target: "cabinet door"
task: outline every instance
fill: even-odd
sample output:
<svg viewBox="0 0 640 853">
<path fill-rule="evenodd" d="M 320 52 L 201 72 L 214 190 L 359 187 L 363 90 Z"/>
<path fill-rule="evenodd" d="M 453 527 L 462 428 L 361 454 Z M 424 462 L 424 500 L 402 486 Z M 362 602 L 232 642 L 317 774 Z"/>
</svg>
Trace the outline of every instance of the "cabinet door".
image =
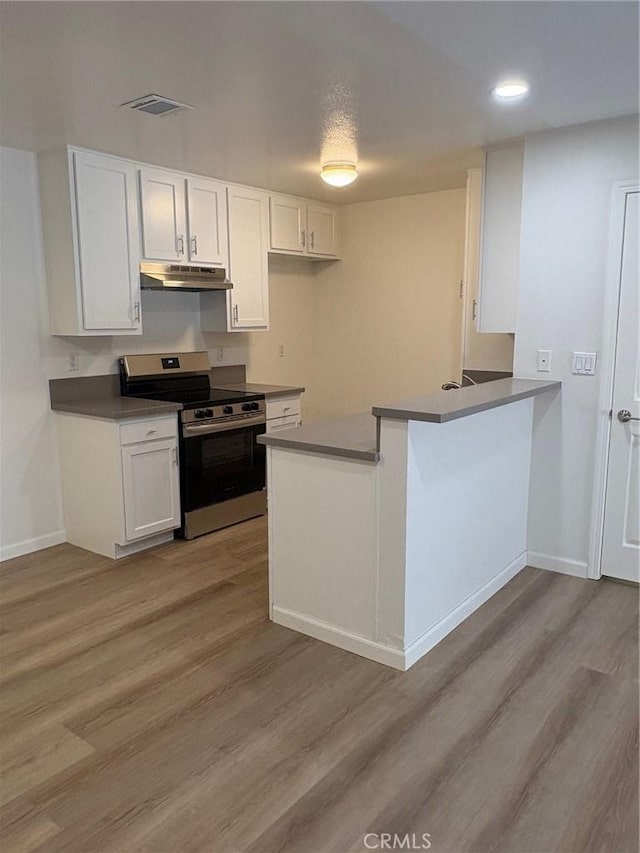
<svg viewBox="0 0 640 853">
<path fill-rule="evenodd" d="M 125 525 L 126 539 L 131 541 L 178 527 L 180 523 L 179 478 L 177 443 L 175 439 L 151 441 L 121 447 Z"/>
<path fill-rule="evenodd" d="M 82 152 L 74 152 L 74 165 L 78 266 L 82 306 L 83 327 L 87 330 L 130 330 L 140 327 L 139 294 L 139 261 L 138 222 L 135 171 L 134 166 L 118 159 Z"/>
<path fill-rule="evenodd" d="M 165 171 L 144 168 L 140 170 L 140 179 L 142 218 L 142 255 L 149 260 L 186 262 L 186 227 L 185 178 L 179 174 Z"/>
<path fill-rule="evenodd" d="M 285 196 L 271 195 L 269 200 L 270 226 L 270 246 L 271 250 L 277 250 L 299 254 L 304 254 L 307 240 L 305 220 L 306 206 L 304 202 L 298 199 Z"/>
<path fill-rule="evenodd" d="M 337 213 L 335 209 L 330 207 L 309 203 L 307 207 L 308 249 L 309 254 L 317 255 L 336 256 L 338 251 L 337 242 Z"/>
<path fill-rule="evenodd" d="M 478 298 L 477 326 L 478 332 L 515 333 L 516 322 L 520 251 L 520 232 L 524 154 L 524 145 L 520 142 L 506 147 L 488 151 L 485 160 L 481 238 L 481 259 Z"/>
<path fill-rule="evenodd" d="M 187 178 L 187 189 L 188 230 L 189 238 L 188 254 L 190 263 L 226 267 L 228 262 L 227 208 L 226 185 L 206 179 Z"/>
<path fill-rule="evenodd" d="M 230 292 L 230 327 L 237 330 L 259 328 L 268 328 L 269 318 L 268 289 L 268 195 L 262 192 L 238 187 L 228 187 L 230 275 L 234 287 Z"/>
</svg>

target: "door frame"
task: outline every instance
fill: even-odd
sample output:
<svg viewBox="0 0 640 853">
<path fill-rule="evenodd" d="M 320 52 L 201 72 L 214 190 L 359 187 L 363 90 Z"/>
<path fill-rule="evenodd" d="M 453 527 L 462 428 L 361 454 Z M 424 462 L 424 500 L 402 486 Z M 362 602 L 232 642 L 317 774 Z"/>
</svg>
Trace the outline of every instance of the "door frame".
<svg viewBox="0 0 640 853">
<path fill-rule="evenodd" d="M 617 345 L 624 231 L 627 198 L 631 194 L 640 192 L 640 183 L 636 181 L 617 182 L 613 188 L 611 206 L 604 309 L 603 340 L 600 362 L 601 377 L 596 442 L 595 475 L 591 519 L 591 528 L 587 577 L 595 580 L 601 577 L 606 491 L 612 419 L 610 413 L 612 409 L 615 371 L 615 353 Z"/>
</svg>

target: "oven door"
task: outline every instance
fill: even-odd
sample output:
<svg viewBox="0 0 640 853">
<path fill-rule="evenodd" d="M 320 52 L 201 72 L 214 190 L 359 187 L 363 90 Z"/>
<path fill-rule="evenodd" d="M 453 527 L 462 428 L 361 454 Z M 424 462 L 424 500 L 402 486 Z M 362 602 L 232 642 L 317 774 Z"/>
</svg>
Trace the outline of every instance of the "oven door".
<svg viewBox="0 0 640 853">
<path fill-rule="evenodd" d="M 215 425 L 195 424 L 184 425 L 181 440 L 181 492 L 183 513 L 265 488 L 266 448 L 257 442 L 258 436 L 264 434 L 266 430 L 264 421 L 250 425 L 245 422 L 242 426 Z"/>
</svg>

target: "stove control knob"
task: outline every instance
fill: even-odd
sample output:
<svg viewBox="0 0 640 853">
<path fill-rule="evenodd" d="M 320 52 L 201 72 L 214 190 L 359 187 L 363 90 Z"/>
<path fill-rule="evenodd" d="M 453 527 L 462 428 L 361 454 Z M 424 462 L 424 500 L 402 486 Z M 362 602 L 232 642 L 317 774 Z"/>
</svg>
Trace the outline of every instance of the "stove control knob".
<svg viewBox="0 0 640 853">
<path fill-rule="evenodd" d="M 214 414 L 214 413 L 213 409 L 209 408 L 208 408 L 204 410 L 205 414 L 204 416 L 207 418 L 213 418 Z"/>
<path fill-rule="evenodd" d="M 254 402 L 250 404 L 251 406 L 251 410 L 254 411 L 258 411 L 260 407 L 259 408 L 259 403 L 255 402 Z"/>
<path fill-rule="evenodd" d="M 243 411 L 247 412 L 252 410 L 252 404 L 250 403 L 243 403 L 241 407 Z"/>
<path fill-rule="evenodd" d="M 207 415 L 206 410 L 202 409 L 199 409 L 194 411 L 194 417 L 197 419 L 202 419 L 207 417 Z"/>
<path fill-rule="evenodd" d="M 224 415 L 229 415 L 233 414 L 233 407 L 230 405 L 225 405 L 222 410 Z"/>
</svg>

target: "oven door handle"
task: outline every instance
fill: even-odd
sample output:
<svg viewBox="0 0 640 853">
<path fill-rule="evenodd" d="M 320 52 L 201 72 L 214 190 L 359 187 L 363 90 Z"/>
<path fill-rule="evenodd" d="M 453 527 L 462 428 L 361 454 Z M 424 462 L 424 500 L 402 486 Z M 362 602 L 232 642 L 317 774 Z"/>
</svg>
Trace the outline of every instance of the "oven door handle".
<svg viewBox="0 0 640 853">
<path fill-rule="evenodd" d="M 210 423 L 206 424 L 183 424 L 183 436 L 187 438 L 223 432 L 241 428 L 265 424 L 266 420 L 264 413 L 256 416 L 237 419 L 214 424 Z"/>
</svg>

